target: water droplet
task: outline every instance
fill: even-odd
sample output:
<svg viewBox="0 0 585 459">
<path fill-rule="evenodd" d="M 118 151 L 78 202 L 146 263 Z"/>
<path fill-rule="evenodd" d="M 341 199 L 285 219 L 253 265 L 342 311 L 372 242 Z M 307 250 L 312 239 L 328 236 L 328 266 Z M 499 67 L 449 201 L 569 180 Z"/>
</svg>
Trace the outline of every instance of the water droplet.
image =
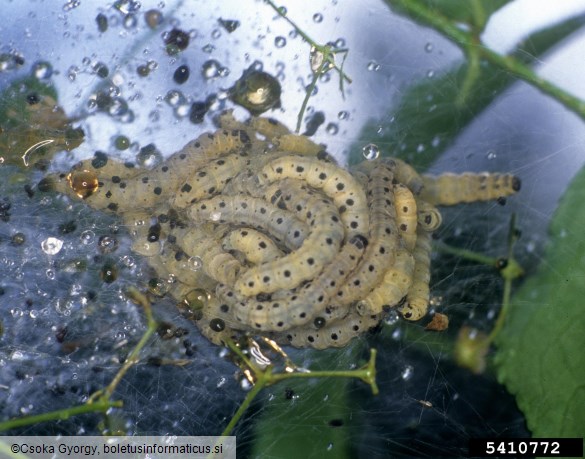
<svg viewBox="0 0 585 459">
<path fill-rule="evenodd" d="M 497 155 L 495 151 L 493 150 L 489 150 L 486 155 L 487 159 L 490 160 L 496 159 Z"/>
<path fill-rule="evenodd" d="M 99 32 L 103 33 L 107 31 L 108 27 L 108 18 L 104 14 L 100 13 L 95 18 L 98 29 Z"/>
<path fill-rule="evenodd" d="M 177 106 L 185 103 L 186 102 L 186 98 L 181 91 L 173 90 L 169 90 L 171 91 L 168 91 L 164 98 L 165 102 L 172 107 L 176 107 Z"/>
<path fill-rule="evenodd" d="M 123 256 L 120 260 L 123 265 L 130 268 L 134 267 L 136 263 L 133 257 L 126 255 L 127 256 Z"/>
<path fill-rule="evenodd" d="M 56 276 L 56 274 L 54 270 L 52 269 L 47 269 L 46 272 L 46 277 L 50 280 L 54 280 Z"/>
<path fill-rule="evenodd" d="M 431 69 L 427 71 L 427 77 L 429 78 L 433 78 L 435 75 L 435 71 Z"/>
<path fill-rule="evenodd" d="M 140 149 L 140 150 L 136 157 L 137 164 L 143 167 L 152 168 L 157 165 L 161 163 L 163 158 L 161 152 L 156 148 L 154 144 L 148 144 Z"/>
<path fill-rule="evenodd" d="M 378 146 L 374 144 L 370 143 L 362 148 L 362 152 L 365 159 L 368 160 L 373 160 L 378 158 L 380 153 L 380 150 Z"/>
<path fill-rule="evenodd" d="M 406 365 L 408 366 L 405 366 L 401 373 L 401 378 L 406 381 L 407 381 L 412 378 L 414 372 L 414 368 L 410 365 Z"/>
<path fill-rule="evenodd" d="M 67 180 L 71 189 L 77 194 L 77 196 L 83 199 L 88 197 L 98 189 L 99 183 L 98 179 L 95 173 L 88 170 L 73 171 L 67 176 Z"/>
<path fill-rule="evenodd" d="M 110 262 L 105 262 L 100 271 L 100 277 L 102 281 L 109 284 L 113 282 L 117 279 L 118 275 L 118 270 L 114 263 Z"/>
<path fill-rule="evenodd" d="M 176 54 L 180 51 L 184 50 L 188 47 L 190 39 L 189 34 L 182 30 L 174 28 L 169 32 L 165 33 L 163 36 L 164 41 L 166 45 L 167 54 L 172 55 Z"/>
<path fill-rule="evenodd" d="M 222 65 L 216 60 L 211 59 L 207 61 L 202 65 L 202 71 L 203 77 L 209 80 L 221 76 Z"/>
<path fill-rule="evenodd" d="M 207 45 L 203 46 L 202 51 L 208 54 L 210 54 L 215 50 L 215 46 L 211 44 L 205 44 Z"/>
<path fill-rule="evenodd" d="M 99 238 L 98 244 L 100 252 L 105 254 L 114 252 L 118 247 L 118 241 L 116 238 L 108 236 L 103 236 Z"/>
<path fill-rule="evenodd" d="M 226 384 L 226 379 L 225 377 L 221 377 L 218 381 L 216 385 L 217 388 L 219 388 Z"/>
<path fill-rule="evenodd" d="M 427 53 L 431 53 L 432 52 L 434 47 L 432 43 L 431 42 L 427 42 L 424 48 Z"/>
<path fill-rule="evenodd" d="M 323 15 L 320 13 L 315 13 L 313 16 L 313 21 L 316 23 L 321 23 L 323 20 Z"/>
<path fill-rule="evenodd" d="M 424 152 L 425 150 L 425 145 L 421 143 L 421 144 L 418 145 L 416 149 L 416 152 L 419 153 L 419 154 Z"/>
<path fill-rule="evenodd" d="M 277 36 L 274 42 L 276 47 L 278 48 L 282 48 L 286 46 L 286 38 L 282 36 Z"/>
<path fill-rule="evenodd" d="M 90 230 L 86 230 L 81 233 L 80 238 L 81 241 L 84 245 L 88 245 L 93 242 L 93 241 L 95 237 L 95 233 Z"/>
<path fill-rule="evenodd" d="M 350 115 L 348 111 L 340 111 L 338 114 L 338 119 L 341 120 L 348 120 Z"/>
<path fill-rule="evenodd" d="M 119 150 L 125 150 L 129 148 L 131 143 L 129 138 L 125 136 L 121 135 L 116 137 L 114 143 L 115 147 Z"/>
<path fill-rule="evenodd" d="M 146 11 L 144 15 L 145 21 L 150 28 L 153 29 L 157 28 L 162 22 L 163 18 L 163 17 L 162 13 L 158 10 L 153 9 Z"/>
<path fill-rule="evenodd" d="M 69 1 L 63 5 L 63 11 L 67 12 L 79 6 L 81 2 L 79 1 L 81 0 L 71 0 Z"/>
<path fill-rule="evenodd" d="M 196 256 L 192 256 L 187 260 L 188 268 L 194 271 L 198 271 L 202 268 L 203 264 L 202 260 L 200 257 Z"/>
<path fill-rule="evenodd" d="M 339 129 L 338 125 L 335 123 L 328 123 L 326 127 L 326 132 L 331 135 L 335 135 L 338 133 Z"/>
<path fill-rule="evenodd" d="M 389 311 L 384 320 L 385 323 L 390 326 L 394 325 L 400 320 L 400 316 L 396 310 L 394 309 L 393 309 Z"/>
<path fill-rule="evenodd" d="M 230 33 L 234 32 L 240 25 L 240 23 L 238 20 L 234 20 L 224 19 L 220 18 L 218 21 L 227 32 Z"/>
<path fill-rule="evenodd" d="M 333 448 L 334 444 L 331 442 L 329 443 L 328 444 L 326 450 L 329 451 L 331 451 Z"/>
<path fill-rule="evenodd" d="M 377 72 L 380 68 L 382 66 L 375 61 L 373 60 L 368 63 L 367 68 L 368 71 L 372 71 Z"/>
<path fill-rule="evenodd" d="M 126 15 L 123 21 L 123 27 L 128 30 L 135 28 L 137 24 L 137 19 L 135 15 L 133 14 L 130 14 Z"/>
<path fill-rule="evenodd" d="M 167 293 L 169 289 L 169 285 L 163 279 L 157 278 L 151 278 L 148 282 L 148 288 L 149 292 L 158 297 L 163 297 Z"/>
<path fill-rule="evenodd" d="M 43 61 L 39 61 L 34 64 L 33 63 L 32 72 L 35 77 L 40 80 L 45 80 L 51 77 L 53 73 L 53 69 L 51 64 L 47 62 Z"/>
<path fill-rule="evenodd" d="M 48 237 L 48 238 L 41 242 L 41 247 L 44 252 L 49 255 L 54 255 L 60 252 L 63 246 L 63 241 L 57 238 L 52 237 Z"/>
<path fill-rule="evenodd" d="M 185 83 L 188 79 L 190 74 L 189 67 L 186 65 L 181 65 L 181 66 L 177 68 L 175 72 L 174 71 L 173 79 L 177 84 L 181 84 Z"/>
</svg>

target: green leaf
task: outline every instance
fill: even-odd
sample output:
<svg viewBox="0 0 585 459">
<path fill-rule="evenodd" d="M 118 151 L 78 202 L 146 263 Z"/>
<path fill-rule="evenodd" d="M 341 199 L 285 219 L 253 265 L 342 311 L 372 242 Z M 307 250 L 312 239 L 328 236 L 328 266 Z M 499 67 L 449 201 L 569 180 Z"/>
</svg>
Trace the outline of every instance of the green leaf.
<svg viewBox="0 0 585 459">
<path fill-rule="evenodd" d="M 481 29 L 491 14 L 510 2 L 510 0 L 468 0 L 463 2 L 460 0 L 423 0 L 419 2 L 435 12 L 457 22 L 477 25 Z M 393 1 L 392 4 L 396 10 L 400 12 L 401 8 L 400 1 Z"/>
<path fill-rule="evenodd" d="M 498 377 L 517 398 L 518 405 L 525 414 L 529 428 L 535 437 L 585 437 L 585 313 L 584 309 L 585 287 L 585 205 L 585 168 L 583 168 L 571 183 L 555 214 L 550 227 L 551 238 L 543 260 L 536 273 L 525 282 L 512 298 L 504 329 L 497 338 L 498 351 L 495 359 L 498 369 Z"/>
<path fill-rule="evenodd" d="M 469 70 L 469 66 L 466 62 L 442 75 L 420 81 L 405 92 L 394 112 L 388 115 L 386 119 L 393 119 L 392 124 L 378 119 L 366 125 L 359 138 L 375 142 L 382 150 L 409 161 L 419 170 L 424 170 L 439 156 L 470 123 L 504 91 L 517 81 L 515 75 L 504 71 L 488 62 L 482 61 L 479 74 L 466 98 L 462 101 L 460 93 Z M 520 43 L 512 54 L 516 59 L 525 64 L 535 63 L 542 55 L 585 24 L 585 15 L 581 15 L 535 33 Z M 361 159 L 361 149 L 356 147 L 350 151 L 356 152 L 350 160 L 358 163 Z M 377 133 L 380 125 L 384 126 L 384 133 L 381 138 Z"/>
</svg>

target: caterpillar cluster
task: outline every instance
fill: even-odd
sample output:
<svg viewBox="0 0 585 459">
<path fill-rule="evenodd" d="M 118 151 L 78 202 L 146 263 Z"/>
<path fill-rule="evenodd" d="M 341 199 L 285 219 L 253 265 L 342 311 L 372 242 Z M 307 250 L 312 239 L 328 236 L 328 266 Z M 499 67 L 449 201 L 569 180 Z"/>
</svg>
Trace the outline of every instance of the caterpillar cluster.
<svg viewBox="0 0 585 459">
<path fill-rule="evenodd" d="M 419 175 L 411 166 L 393 157 L 370 160 L 346 170 L 332 162 L 323 147 L 302 136 L 291 134 L 285 126 L 268 118 L 253 118 L 243 124 L 226 112 L 219 121 L 221 129 L 212 134 L 204 134 L 152 169 L 114 161 L 102 153 L 75 166 L 69 173 L 47 177 L 39 188 L 52 188 L 86 202 L 94 208 L 118 214 L 129 230 L 135 251 L 145 256 L 170 295 L 176 298 L 179 308 L 198 325 L 203 334 L 216 344 L 245 333 L 265 336 L 285 345 L 320 348 L 339 347 L 378 324 L 390 308 L 396 308 L 407 320 L 418 320 L 426 314 L 429 301 L 431 234 L 441 225 L 441 215 L 436 206 L 507 197 L 519 190 L 520 180 L 509 174 L 447 174 L 437 177 Z"/>
</svg>

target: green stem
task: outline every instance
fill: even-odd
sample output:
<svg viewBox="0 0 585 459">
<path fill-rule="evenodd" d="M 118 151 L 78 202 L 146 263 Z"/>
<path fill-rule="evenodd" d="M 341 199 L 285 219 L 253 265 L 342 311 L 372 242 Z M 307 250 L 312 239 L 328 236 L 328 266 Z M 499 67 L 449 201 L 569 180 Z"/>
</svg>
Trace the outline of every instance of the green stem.
<svg viewBox="0 0 585 459">
<path fill-rule="evenodd" d="M 111 408 L 116 407 L 122 407 L 122 402 L 120 401 L 100 400 L 94 403 L 86 404 L 36 415 L 26 416 L 6 421 L 0 423 L 0 431 L 5 431 L 11 429 L 35 424 L 48 421 L 57 420 L 65 420 L 72 416 L 93 412 L 102 412 L 104 413 Z"/>
<path fill-rule="evenodd" d="M 585 121 L 585 102 L 567 92 L 545 79 L 539 76 L 531 69 L 512 56 L 501 55 L 480 44 L 474 43 L 473 33 L 461 29 L 453 22 L 444 16 L 415 0 L 385 0 L 389 5 L 398 7 L 405 10 L 411 16 L 437 31 L 448 38 L 464 50 L 475 47 L 481 57 L 494 65 L 515 75 L 558 101 Z"/>
<path fill-rule="evenodd" d="M 435 243 L 434 247 L 438 252 L 450 254 L 462 258 L 482 264 L 494 267 L 498 266 L 497 265 L 498 259 L 468 250 L 454 247 L 448 245 L 443 243 Z"/>
<path fill-rule="evenodd" d="M 256 396 L 269 382 L 269 372 L 265 373 L 262 373 L 256 382 L 253 387 L 248 393 L 236 412 L 231 419 L 229 423 L 221 434 L 221 436 L 229 436 L 235 426 Z"/>
</svg>

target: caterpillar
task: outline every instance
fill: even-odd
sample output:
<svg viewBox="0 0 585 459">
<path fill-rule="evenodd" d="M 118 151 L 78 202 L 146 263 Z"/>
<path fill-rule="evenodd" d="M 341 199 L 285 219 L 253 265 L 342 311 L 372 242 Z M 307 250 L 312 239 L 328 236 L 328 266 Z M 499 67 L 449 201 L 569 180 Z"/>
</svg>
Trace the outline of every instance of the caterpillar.
<svg viewBox="0 0 585 459">
<path fill-rule="evenodd" d="M 406 296 L 412 283 L 415 262 L 411 252 L 401 247 L 397 251 L 394 265 L 387 270 L 381 283 L 368 294 L 364 299 L 357 302 L 356 307 L 359 314 L 363 316 L 380 314 L 385 306 L 392 307 L 398 305 L 402 299 Z"/>
<path fill-rule="evenodd" d="M 307 218 L 310 219 L 310 232 L 303 242 L 300 248 L 274 261 L 248 270 L 236 281 L 235 288 L 239 293 L 245 296 L 251 296 L 260 293 L 271 293 L 281 289 L 292 289 L 304 281 L 312 279 L 321 272 L 324 266 L 332 260 L 340 247 L 345 235 L 337 210 L 319 198 L 315 199 L 308 193 L 298 199 L 293 200 L 299 207 L 303 208 L 303 202 L 314 203 L 306 213 Z M 288 196 L 297 196 L 300 189 L 296 191 Z M 284 184 L 283 189 L 288 190 Z"/>
<path fill-rule="evenodd" d="M 219 223 L 228 223 L 241 226 L 251 226 L 262 230 L 287 247 L 293 249 L 299 248 L 309 233 L 309 227 L 290 212 L 286 210 L 280 209 L 262 198 L 257 198 L 242 194 L 232 196 L 218 196 L 192 204 L 188 211 L 188 215 L 193 222 L 208 221 Z"/>
<path fill-rule="evenodd" d="M 197 228 L 178 228 L 172 234 L 175 240 L 180 241 L 179 246 L 188 258 L 195 256 L 200 258 L 203 271 L 210 277 L 218 282 L 233 284 L 238 275 L 243 268 L 240 262 L 232 255 L 223 250 L 219 241 L 219 237 L 208 232 L 201 231 Z"/>
<path fill-rule="evenodd" d="M 333 260 L 316 279 L 296 291 L 292 291 L 277 299 L 261 300 L 257 298 L 247 299 L 240 296 L 225 285 L 218 285 L 216 292 L 219 299 L 226 302 L 228 307 L 232 308 L 230 314 L 234 317 L 244 326 L 249 327 L 253 331 L 277 331 L 296 326 L 301 326 L 321 315 L 319 320 L 324 322 L 323 315 L 331 297 L 337 290 L 339 285 L 344 282 L 359 261 L 367 244 L 367 240 L 361 236 L 354 236 L 337 254 Z"/>
<path fill-rule="evenodd" d="M 325 194 L 332 198 L 339 210 L 343 222 L 346 227 L 346 238 L 350 238 L 356 235 L 367 235 L 369 231 L 369 221 L 367 209 L 367 201 L 363 189 L 351 174 L 331 163 L 324 162 L 314 158 L 290 155 L 281 157 L 270 162 L 263 167 L 259 175 L 260 183 L 269 183 L 287 178 L 292 178 L 306 181 L 312 187 L 322 189 Z"/>
<path fill-rule="evenodd" d="M 292 134 L 286 133 L 288 134 L 282 134 L 274 138 L 273 142 L 278 149 L 282 151 L 293 152 L 296 154 L 307 156 L 316 156 L 326 149 L 322 146 L 315 143 L 306 136 Z"/>
<path fill-rule="evenodd" d="M 440 226 L 442 222 L 442 217 L 438 209 L 432 205 L 420 199 L 416 200 L 417 207 L 417 211 L 418 229 L 421 229 L 427 232 L 433 232 L 437 230 Z"/>
<path fill-rule="evenodd" d="M 423 177 L 424 187 L 421 193 L 421 199 L 433 205 L 443 205 L 447 206 L 478 201 L 482 201 L 493 200 L 514 194 L 520 190 L 521 186 L 521 182 L 519 178 L 511 174 L 490 173 L 484 172 L 482 173 L 468 173 L 458 174 L 446 173 L 438 176 L 424 175 Z"/>
<path fill-rule="evenodd" d="M 213 161 L 193 174 L 180 186 L 173 200 L 173 205 L 178 208 L 185 208 L 190 204 L 199 200 L 210 197 L 222 191 L 225 185 L 241 170 L 245 168 L 249 165 L 249 160 L 246 154 L 240 153 L 234 153 Z"/>
<path fill-rule="evenodd" d="M 252 228 L 238 228 L 231 231 L 224 237 L 222 245 L 224 249 L 228 251 L 235 250 L 241 252 L 249 262 L 256 265 L 272 261 L 283 256 L 283 252 L 278 248 L 274 241 L 263 233 Z"/>
<path fill-rule="evenodd" d="M 399 241 L 399 234 L 396 222 L 396 216 L 393 187 L 392 183 L 394 174 L 391 166 L 376 161 L 377 165 L 369 170 L 369 175 L 362 178 L 365 182 L 367 193 L 370 217 L 370 231 L 369 244 L 362 259 L 355 271 L 341 287 L 335 300 L 343 304 L 348 304 L 364 297 L 380 282 L 386 271 L 394 262 L 395 254 Z"/>
<path fill-rule="evenodd" d="M 429 289 L 430 273 L 431 233 L 424 230 L 418 231 L 416 245 L 413 253 L 414 261 L 414 269 L 412 279 L 412 283 L 408 291 L 406 300 L 404 304 L 399 306 L 398 310 L 406 320 L 416 321 L 423 317 L 426 313 L 428 308 L 430 293 Z"/>
<path fill-rule="evenodd" d="M 396 222 L 398 228 L 402 239 L 406 248 L 410 251 L 414 249 L 416 242 L 416 231 L 418 222 L 417 207 L 416 201 L 411 191 L 404 185 L 399 183 L 392 186 L 393 188 L 395 200 Z"/>
<path fill-rule="evenodd" d="M 351 312 L 341 320 L 339 320 L 329 323 L 318 329 L 302 327 L 297 327 L 275 336 L 276 341 L 284 345 L 289 345 L 300 348 L 307 347 L 311 347 L 315 349 L 325 349 L 335 347 L 343 347 L 352 339 L 364 333 L 378 325 L 381 319 L 381 315 L 371 315 L 361 316 L 355 312 Z"/>
</svg>

